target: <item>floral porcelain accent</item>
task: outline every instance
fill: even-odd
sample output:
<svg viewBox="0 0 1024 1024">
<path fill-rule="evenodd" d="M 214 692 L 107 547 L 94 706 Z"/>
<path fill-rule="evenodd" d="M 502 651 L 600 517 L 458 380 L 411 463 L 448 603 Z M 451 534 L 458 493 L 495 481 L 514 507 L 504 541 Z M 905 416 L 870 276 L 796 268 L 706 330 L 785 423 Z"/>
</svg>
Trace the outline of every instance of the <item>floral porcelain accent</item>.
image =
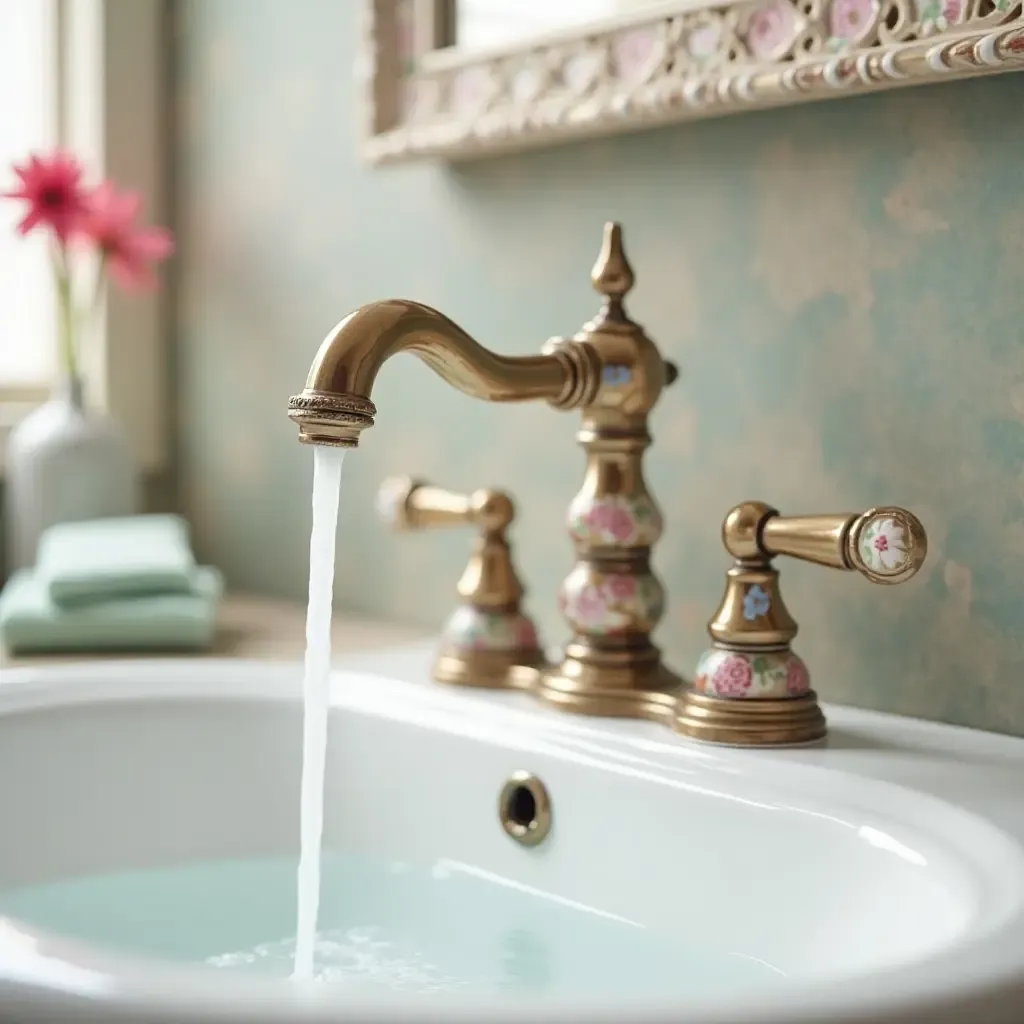
<svg viewBox="0 0 1024 1024">
<path fill-rule="evenodd" d="M 651 545 L 659 538 L 662 528 L 662 518 L 652 499 L 646 495 L 634 499 L 619 495 L 596 499 L 586 494 L 579 494 L 571 503 L 568 514 L 569 533 L 576 542 L 590 546 Z"/>
<path fill-rule="evenodd" d="M 695 692 L 708 696 L 732 699 L 779 699 L 805 696 L 810 690 L 809 673 L 803 660 L 791 651 L 749 653 L 713 648 L 704 653 L 698 662 L 694 686 Z"/>
<path fill-rule="evenodd" d="M 470 606 L 460 606 L 450 617 L 444 629 L 444 639 L 453 646 L 465 650 L 492 651 L 533 650 L 539 649 L 538 633 L 531 619 L 521 613 L 509 614 L 486 612 Z"/>
<path fill-rule="evenodd" d="M 658 580 L 652 575 L 638 577 L 622 574 L 596 574 L 585 565 L 572 572 L 563 584 L 559 601 L 562 612 L 577 631 L 597 635 L 614 635 L 623 633 L 633 628 L 650 630 L 662 616 L 664 607 L 664 591 Z"/>
<path fill-rule="evenodd" d="M 613 40 L 612 47 L 615 66 L 618 76 L 625 81 L 634 82 L 641 81 L 654 66 L 654 61 L 658 51 L 658 36 L 655 26 L 650 25 L 622 32 Z"/>
<path fill-rule="evenodd" d="M 941 32 L 958 23 L 962 20 L 965 10 L 964 0 L 916 0 L 916 8 L 918 17 L 921 23 L 921 28 L 923 33 Z"/>
<path fill-rule="evenodd" d="M 705 21 L 696 25 L 690 32 L 686 41 L 686 50 L 689 56 L 697 62 L 702 63 L 710 60 L 717 56 L 721 45 L 723 31 L 721 20 L 715 19 Z"/>
<path fill-rule="evenodd" d="M 776 59 L 789 50 L 800 28 L 800 20 L 792 3 L 788 0 L 777 0 L 759 7 L 751 13 L 745 35 L 747 46 L 752 56 L 760 60 Z"/>
<path fill-rule="evenodd" d="M 830 11 L 829 26 L 832 48 L 836 49 L 859 42 L 874 25 L 878 12 L 878 0 L 833 0 Z"/>
<path fill-rule="evenodd" d="M 400 478 L 389 478 L 382 482 L 377 492 L 375 504 L 377 513 L 380 519 L 389 526 L 394 526 L 400 521 L 409 492 L 408 483 Z"/>
<path fill-rule="evenodd" d="M 859 553 L 864 563 L 871 571 L 884 575 L 897 574 L 909 563 L 911 553 L 906 544 L 905 534 L 903 525 L 893 517 L 879 517 L 868 522 L 863 529 L 858 541 Z"/>
<path fill-rule="evenodd" d="M 744 620 L 753 621 L 760 617 L 767 615 L 771 607 L 771 597 L 760 585 L 754 585 L 746 591 L 743 601 L 743 610 Z"/>
</svg>

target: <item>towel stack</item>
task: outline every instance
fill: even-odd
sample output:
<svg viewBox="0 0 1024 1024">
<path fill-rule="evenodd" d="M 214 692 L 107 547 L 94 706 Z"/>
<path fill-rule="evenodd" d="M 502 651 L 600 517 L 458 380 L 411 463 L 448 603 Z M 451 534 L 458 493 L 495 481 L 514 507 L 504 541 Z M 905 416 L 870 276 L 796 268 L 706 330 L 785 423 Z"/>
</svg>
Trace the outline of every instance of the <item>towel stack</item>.
<svg viewBox="0 0 1024 1024">
<path fill-rule="evenodd" d="M 197 565 L 191 552 L 187 523 L 175 515 L 142 515 L 59 524 L 48 529 L 40 539 L 35 568 L 15 573 L 0 594 L 0 641 L 10 654 L 53 652 L 191 650 L 207 647 L 213 640 L 223 579 L 217 569 Z"/>
</svg>

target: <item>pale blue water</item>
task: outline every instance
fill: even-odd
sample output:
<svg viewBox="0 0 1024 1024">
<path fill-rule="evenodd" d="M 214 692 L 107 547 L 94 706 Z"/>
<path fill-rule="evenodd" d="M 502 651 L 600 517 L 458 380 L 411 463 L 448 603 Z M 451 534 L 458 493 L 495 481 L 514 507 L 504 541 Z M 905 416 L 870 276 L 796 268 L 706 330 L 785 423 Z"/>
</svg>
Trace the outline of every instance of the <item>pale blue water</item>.
<svg viewBox="0 0 1024 1024">
<path fill-rule="evenodd" d="M 371 990 L 482 995 L 515 992 L 546 997 L 669 997 L 684 1000 L 785 984 L 786 978 L 769 964 L 727 951 L 706 951 L 676 935 L 659 934 L 634 923 L 521 887 L 466 866 L 445 862 L 425 868 L 346 854 L 326 854 L 323 859 L 320 922 L 313 962 L 317 978 Z M 0 892 L 0 912 L 54 932 L 121 951 L 172 961 L 210 965 L 211 969 L 254 971 L 288 977 L 294 964 L 296 911 L 295 858 L 194 864 L 188 867 L 91 877 Z"/>
</svg>

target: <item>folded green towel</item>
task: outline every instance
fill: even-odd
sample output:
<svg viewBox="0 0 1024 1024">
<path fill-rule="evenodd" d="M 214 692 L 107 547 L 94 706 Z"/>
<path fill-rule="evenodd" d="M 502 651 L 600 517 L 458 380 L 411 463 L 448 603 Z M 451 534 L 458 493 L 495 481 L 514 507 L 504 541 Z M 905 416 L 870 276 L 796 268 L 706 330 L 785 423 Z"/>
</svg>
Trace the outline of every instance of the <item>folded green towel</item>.
<svg viewBox="0 0 1024 1024">
<path fill-rule="evenodd" d="M 193 650 L 209 646 L 215 634 L 217 609 L 223 586 L 220 571 L 210 567 L 197 567 L 193 573 L 190 593 L 115 598 L 73 607 L 59 607 L 49 595 L 45 582 L 31 570 L 21 570 L 12 576 L 0 595 L 0 641 L 11 654 L 54 652 L 170 650 Z"/>
<path fill-rule="evenodd" d="M 56 524 L 47 530 L 40 539 L 37 557 L 36 575 L 46 586 L 52 599 L 60 605 L 73 605 L 119 596 L 170 593 L 187 593 L 192 589 L 195 561 L 191 551 L 187 523 L 177 515 L 139 515 Z"/>
</svg>

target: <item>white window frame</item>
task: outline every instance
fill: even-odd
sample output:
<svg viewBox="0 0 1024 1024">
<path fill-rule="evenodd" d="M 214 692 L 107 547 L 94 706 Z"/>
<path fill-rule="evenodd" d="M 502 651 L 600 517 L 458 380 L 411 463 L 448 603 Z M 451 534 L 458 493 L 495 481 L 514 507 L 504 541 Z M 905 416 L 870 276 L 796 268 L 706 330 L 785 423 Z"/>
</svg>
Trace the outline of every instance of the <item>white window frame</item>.
<svg viewBox="0 0 1024 1024">
<path fill-rule="evenodd" d="M 90 179 L 108 177 L 143 194 L 147 222 L 167 224 L 169 207 L 166 141 L 168 17 L 166 0 L 55 0 L 57 44 L 57 137 L 85 162 Z M 143 471 L 159 470 L 167 464 L 169 430 L 168 357 L 165 326 L 168 322 L 167 277 L 163 276 L 160 290 L 124 295 L 110 288 L 83 370 L 89 400 L 112 415 L 124 429 Z M 47 398 L 51 388 L 9 387 L 0 382 L 0 475 L 7 432 L 20 416 Z"/>
</svg>

